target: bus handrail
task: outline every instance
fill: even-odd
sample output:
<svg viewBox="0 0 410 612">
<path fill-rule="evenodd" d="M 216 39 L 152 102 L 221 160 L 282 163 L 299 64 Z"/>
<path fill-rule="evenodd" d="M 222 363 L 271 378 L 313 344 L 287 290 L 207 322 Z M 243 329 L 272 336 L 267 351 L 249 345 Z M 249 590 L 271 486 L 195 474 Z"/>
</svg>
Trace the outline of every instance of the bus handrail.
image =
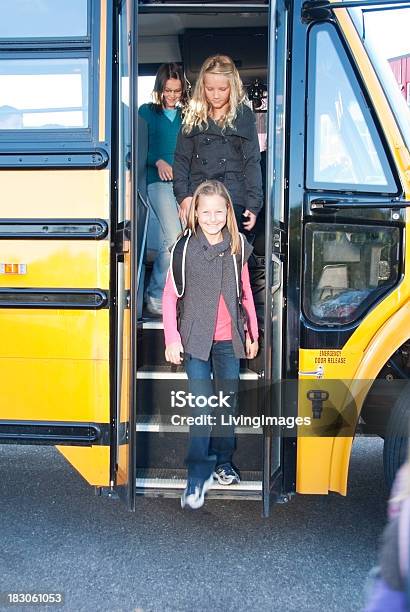
<svg viewBox="0 0 410 612">
<path fill-rule="evenodd" d="M 362 201 L 351 199 L 347 200 L 347 199 L 318 198 L 311 200 L 310 204 L 312 209 L 321 209 L 326 208 L 339 209 L 356 208 L 360 209 L 379 208 L 403 208 L 410 207 L 410 201 L 400 199 L 388 200 L 377 200 L 376 198 L 372 201 Z"/>
<path fill-rule="evenodd" d="M 148 227 L 150 212 L 150 207 L 148 203 L 144 198 L 140 190 L 138 188 L 137 193 L 138 198 L 146 209 L 146 215 L 143 232 L 141 248 L 141 255 L 138 260 L 137 275 L 137 288 L 139 289 L 142 271 L 143 261 L 144 259 L 142 255 L 145 249 L 146 244 L 147 240 Z"/>
</svg>

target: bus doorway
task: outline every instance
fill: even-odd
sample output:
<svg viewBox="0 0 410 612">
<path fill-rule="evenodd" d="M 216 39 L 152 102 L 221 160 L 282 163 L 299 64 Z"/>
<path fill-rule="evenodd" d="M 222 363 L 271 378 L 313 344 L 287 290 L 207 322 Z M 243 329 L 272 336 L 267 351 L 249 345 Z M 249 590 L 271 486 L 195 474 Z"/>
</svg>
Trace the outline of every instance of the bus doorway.
<svg viewBox="0 0 410 612">
<path fill-rule="evenodd" d="M 277 497 L 282 494 L 282 441 L 279 431 L 270 425 L 264 425 L 264 417 L 280 415 L 281 397 L 276 384 L 282 377 L 282 358 L 283 260 L 285 228 L 283 187 L 284 165 L 284 131 L 286 18 L 277 26 L 275 12 L 263 3 L 244 5 L 221 3 L 220 7 L 170 5 L 140 4 L 138 18 L 138 105 L 149 102 L 157 69 L 164 62 L 174 62 L 182 65 L 188 80 L 193 87 L 203 61 L 211 55 L 221 53 L 232 57 L 239 71 L 255 114 L 261 152 L 265 199 L 264 210 L 260 213 L 253 237 L 254 252 L 249 264 L 260 333 L 260 352 L 255 360 L 241 362 L 239 411 L 236 429 L 237 448 L 234 459 L 241 472 L 242 480 L 239 485 L 227 486 L 216 484 L 209 490 L 208 497 L 238 498 L 263 500 L 264 513 L 267 514 L 272 494 Z M 186 406 L 176 405 L 173 400 L 179 391 L 186 389 L 187 379 L 183 368 L 173 368 L 165 361 L 162 317 L 153 317 L 143 307 L 143 295 L 151 272 L 160 233 L 158 222 L 147 198 L 140 195 L 150 213 L 137 219 L 138 232 L 145 244 L 139 247 L 138 321 L 136 407 L 136 494 L 156 496 L 179 496 L 185 486 L 184 460 L 188 431 L 184 417 L 188 414 Z M 144 172 L 140 157 L 146 155 L 143 133 L 139 127 L 138 170 Z M 279 177 L 273 189 L 273 176 Z M 145 191 L 138 179 L 139 190 Z M 277 104 L 269 104 L 276 98 Z"/>
</svg>

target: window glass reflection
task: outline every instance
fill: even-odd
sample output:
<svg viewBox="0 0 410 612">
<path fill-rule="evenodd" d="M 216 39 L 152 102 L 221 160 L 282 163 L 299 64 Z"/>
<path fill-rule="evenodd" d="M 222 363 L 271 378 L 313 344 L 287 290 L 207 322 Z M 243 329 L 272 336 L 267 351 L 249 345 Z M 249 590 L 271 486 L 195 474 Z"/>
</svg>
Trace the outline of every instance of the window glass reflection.
<svg viewBox="0 0 410 612">
<path fill-rule="evenodd" d="M 88 60 L 84 58 L 68 58 L 64 59 L 46 59 L 0 60 L 0 130 L 21 129 L 41 129 L 84 128 L 88 127 Z"/>
<path fill-rule="evenodd" d="M 306 226 L 307 253 L 311 253 L 311 258 L 306 261 L 305 273 L 304 306 L 305 312 L 311 320 L 319 324 L 336 323 L 340 324 L 349 323 L 355 320 L 384 294 L 395 285 L 399 277 L 399 255 L 400 233 L 398 228 L 391 228 L 347 225 L 341 226 L 318 225 L 310 223 Z"/>
<path fill-rule="evenodd" d="M 309 138 L 313 145 L 313 153 L 308 147 L 308 186 L 333 189 L 338 188 L 367 191 L 395 192 L 396 188 L 380 138 L 373 120 L 361 94 L 358 83 L 354 87 L 354 74 L 347 62 L 346 55 L 340 43 L 328 26 L 314 30 L 310 60 L 310 94 L 312 111 L 308 116 L 308 128 Z"/>
<path fill-rule="evenodd" d="M 87 0 L 0 0 L 0 38 L 14 39 L 19 38 L 36 38 L 43 37 L 47 38 L 72 37 L 85 37 L 87 33 Z"/>
</svg>

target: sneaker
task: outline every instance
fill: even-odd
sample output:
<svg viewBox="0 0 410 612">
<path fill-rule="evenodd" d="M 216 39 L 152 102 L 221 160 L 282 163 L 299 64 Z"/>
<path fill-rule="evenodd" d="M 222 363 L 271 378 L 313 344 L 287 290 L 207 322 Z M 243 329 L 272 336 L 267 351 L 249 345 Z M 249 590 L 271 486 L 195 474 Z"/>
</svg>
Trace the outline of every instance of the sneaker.
<svg viewBox="0 0 410 612">
<path fill-rule="evenodd" d="M 147 296 L 145 300 L 145 308 L 148 313 L 155 316 L 162 316 L 162 300 L 158 298 L 154 298 L 150 296 Z"/>
<path fill-rule="evenodd" d="M 229 462 L 224 464 L 220 465 L 215 469 L 213 476 L 217 480 L 219 484 L 224 485 L 240 484 L 240 475 Z"/>
<path fill-rule="evenodd" d="M 203 482 L 196 480 L 188 480 L 187 485 L 181 497 L 181 506 L 183 509 L 186 505 L 193 509 L 197 509 L 203 506 L 204 502 L 204 498 L 207 491 L 213 484 L 213 474 L 208 479 Z"/>
</svg>

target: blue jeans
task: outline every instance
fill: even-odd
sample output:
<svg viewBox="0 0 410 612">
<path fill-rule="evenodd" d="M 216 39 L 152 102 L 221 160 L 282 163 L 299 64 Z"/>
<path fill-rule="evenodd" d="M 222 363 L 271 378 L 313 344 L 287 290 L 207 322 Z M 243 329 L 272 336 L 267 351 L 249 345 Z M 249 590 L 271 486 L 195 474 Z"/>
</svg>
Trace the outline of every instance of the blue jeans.
<svg viewBox="0 0 410 612">
<path fill-rule="evenodd" d="M 169 248 L 175 243 L 178 235 L 181 231 L 181 224 L 178 215 L 177 203 L 174 197 L 172 183 L 164 181 L 152 183 L 148 185 L 148 196 L 151 207 L 158 220 L 161 230 L 158 253 L 156 257 L 148 286 L 146 290 L 146 295 L 156 299 L 162 299 L 162 295 L 166 280 L 170 258 Z"/>
<path fill-rule="evenodd" d="M 185 353 L 185 365 L 189 383 L 189 391 L 197 397 L 203 395 L 208 398 L 221 392 L 223 396 L 229 396 L 229 407 L 223 405 L 214 409 L 210 406 L 191 408 L 191 416 L 205 416 L 209 415 L 215 419 L 215 425 L 195 425 L 190 427 L 189 445 L 185 463 L 188 469 L 188 478 L 203 480 L 207 479 L 217 466 L 232 461 L 232 457 L 236 447 L 235 429 L 233 424 L 222 424 L 222 416 L 225 423 L 229 422 L 229 415 L 235 415 L 237 399 L 240 361 L 234 354 L 231 340 L 213 342 L 210 356 L 207 361 L 194 358 L 189 354 Z M 213 371 L 213 380 L 210 379 Z"/>
</svg>

